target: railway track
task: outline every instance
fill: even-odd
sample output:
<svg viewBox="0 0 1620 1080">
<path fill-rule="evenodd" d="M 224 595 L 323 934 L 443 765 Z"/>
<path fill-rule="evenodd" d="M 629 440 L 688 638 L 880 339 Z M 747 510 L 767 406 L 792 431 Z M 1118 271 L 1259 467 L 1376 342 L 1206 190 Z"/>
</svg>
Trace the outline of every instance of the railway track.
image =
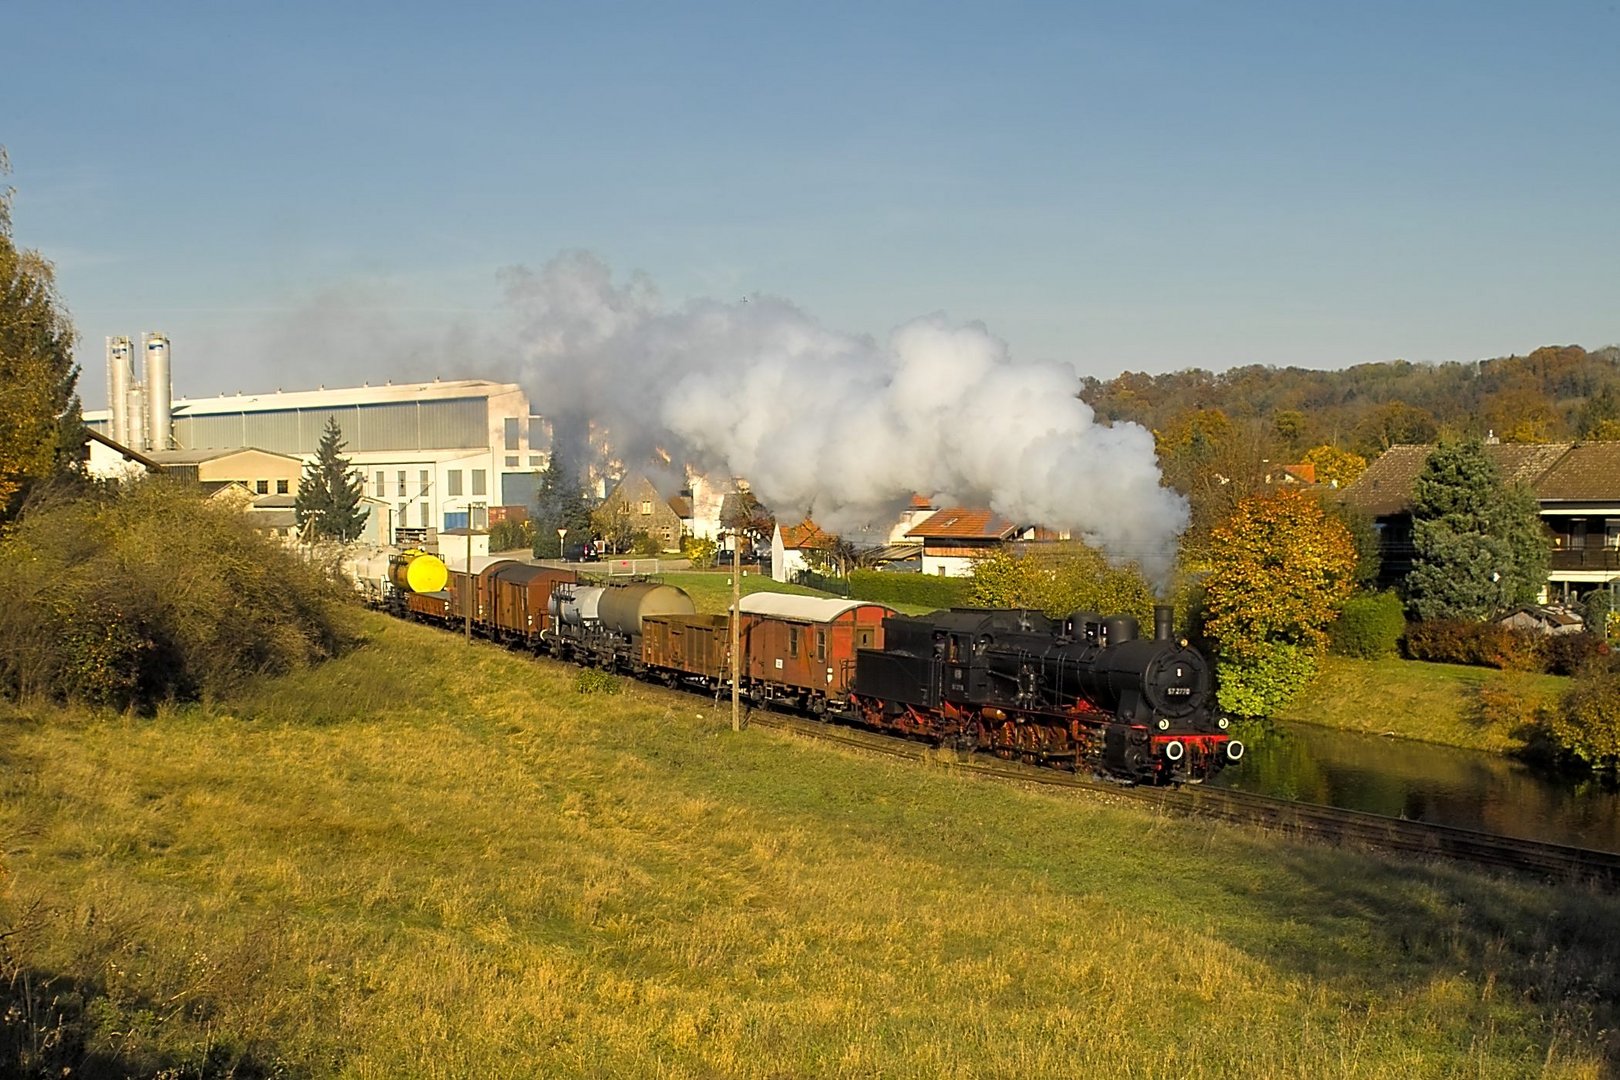
<svg viewBox="0 0 1620 1080">
<path fill-rule="evenodd" d="M 1590 883 L 1609 889 L 1620 888 L 1620 854 L 1476 832 L 1465 829 L 1298 802 L 1204 786 L 1162 789 L 1123 786 L 1054 770 L 962 752 L 943 751 L 934 746 L 862 729 L 837 726 L 755 709 L 748 723 L 903 759 L 949 763 L 953 769 L 1004 780 L 1104 793 L 1153 806 L 1167 812 L 1208 817 L 1346 845 L 1372 848 L 1420 858 L 1452 860 L 1491 869 L 1526 873 L 1555 882 Z"/>
</svg>

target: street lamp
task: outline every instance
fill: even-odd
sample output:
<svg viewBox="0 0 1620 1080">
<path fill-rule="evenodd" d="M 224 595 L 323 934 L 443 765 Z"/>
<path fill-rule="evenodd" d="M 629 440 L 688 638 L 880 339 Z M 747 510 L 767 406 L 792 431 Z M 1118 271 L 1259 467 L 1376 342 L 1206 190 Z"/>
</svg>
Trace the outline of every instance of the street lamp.
<svg viewBox="0 0 1620 1080">
<path fill-rule="evenodd" d="M 559 561 L 566 562 L 564 541 L 568 530 L 565 525 L 564 527 L 560 527 L 556 530 L 559 538 Z"/>
</svg>

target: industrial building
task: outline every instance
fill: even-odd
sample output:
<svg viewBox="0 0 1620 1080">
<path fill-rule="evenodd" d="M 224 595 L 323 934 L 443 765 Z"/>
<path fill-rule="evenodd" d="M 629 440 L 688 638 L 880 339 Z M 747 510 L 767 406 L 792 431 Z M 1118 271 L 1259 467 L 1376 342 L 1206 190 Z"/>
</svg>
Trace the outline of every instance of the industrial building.
<svg viewBox="0 0 1620 1080">
<path fill-rule="evenodd" d="M 89 427 L 158 463 L 196 461 L 202 451 L 254 449 L 311 461 L 328 420 L 337 421 L 345 444 L 344 454 L 364 478 L 363 494 L 388 508 L 388 536 L 414 541 L 432 538 L 439 530 L 467 524 L 484 525 L 489 505 L 531 506 L 550 446 L 549 424 L 531 411 L 527 397 L 518 384 L 473 380 L 440 381 L 171 400 L 168 338 L 160 333 L 143 334 L 144 379 L 135 379 L 132 342 L 127 336 L 107 339 L 109 409 L 85 412 Z"/>
</svg>

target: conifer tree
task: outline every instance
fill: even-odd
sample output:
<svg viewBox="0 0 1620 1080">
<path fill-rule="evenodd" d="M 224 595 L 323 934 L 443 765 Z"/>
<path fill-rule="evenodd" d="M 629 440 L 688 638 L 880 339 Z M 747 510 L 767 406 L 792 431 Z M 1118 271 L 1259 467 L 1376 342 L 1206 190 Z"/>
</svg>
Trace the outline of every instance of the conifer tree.
<svg viewBox="0 0 1620 1080">
<path fill-rule="evenodd" d="M 554 440 L 553 450 L 537 491 L 534 521 L 534 553 L 537 558 L 554 558 L 562 556 L 563 538 L 558 536 L 558 529 L 567 529 L 566 539 L 575 544 L 583 543 L 591 538 L 591 517 L 577 467 L 559 444 L 561 440 Z"/>
<path fill-rule="evenodd" d="M 1414 563 L 1405 583 L 1406 600 L 1420 619 L 1483 619 L 1516 603 L 1533 602 L 1544 584 L 1549 560 L 1549 543 L 1540 524 L 1536 496 L 1524 485 L 1507 485 L 1486 452 L 1480 439 L 1441 442 L 1429 458 L 1414 485 L 1413 525 Z"/>
<path fill-rule="evenodd" d="M 369 511 L 359 506 L 362 484 L 358 471 L 351 469 L 348 459 L 342 456 L 344 446 L 340 427 L 335 418 L 329 418 L 316 452 L 316 460 L 305 467 L 295 505 L 296 520 L 300 530 L 308 539 L 327 539 L 350 542 L 360 535 Z"/>
</svg>

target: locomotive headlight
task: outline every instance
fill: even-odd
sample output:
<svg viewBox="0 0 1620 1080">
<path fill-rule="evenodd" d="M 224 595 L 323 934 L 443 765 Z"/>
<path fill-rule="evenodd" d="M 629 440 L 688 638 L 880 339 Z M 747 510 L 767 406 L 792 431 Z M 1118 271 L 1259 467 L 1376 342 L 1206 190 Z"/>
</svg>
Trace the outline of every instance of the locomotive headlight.
<svg viewBox="0 0 1620 1080">
<path fill-rule="evenodd" d="M 1182 742 L 1178 740 L 1174 740 L 1167 743 L 1164 748 L 1165 757 L 1172 762 L 1180 761 L 1183 757 L 1185 753 L 1185 748 Z"/>
<path fill-rule="evenodd" d="M 1216 724 L 1219 729 L 1224 730 L 1228 728 L 1230 722 L 1228 718 L 1224 716 L 1221 716 L 1217 718 Z"/>
<path fill-rule="evenodd" d="M 1245 750 L 1244 745 L 1239 741 L 1234 739 L 1227 742 L 1226 751 L 1227 756 L 1231 761 L 1235 762 L 1241 759 Z"/>
<path fill-rule="evenodd" d="M 1157 722 L 1157 725 L 1160 730 L 1167 730 L 1170 725 L 1170 719 L 1161 717 Z"/>
</svg>

